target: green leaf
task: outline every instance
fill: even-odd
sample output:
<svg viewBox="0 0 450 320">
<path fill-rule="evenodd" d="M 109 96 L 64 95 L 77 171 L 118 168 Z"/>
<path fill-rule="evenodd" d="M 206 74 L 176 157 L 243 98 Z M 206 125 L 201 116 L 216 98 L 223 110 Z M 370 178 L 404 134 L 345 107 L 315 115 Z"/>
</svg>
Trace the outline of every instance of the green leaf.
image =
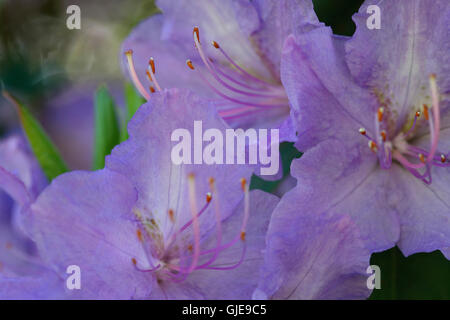
<svg viewBox="0 0 450 320">
<path fill-rule="evenodd" d="M 4 97 L 15 105 L 19 116 L 20 122 L 28 141 L 35 156 L 48 180 L 51 181 L 59 175 L 68 171 L 68 169 L 55 145 L 52 142 L 40 124 L 25 106 L 7 92 L 3 92 Z"/>
<path fill-rule="evenodd" d="M 375 300 L 384 299 L 450 299 L 450 261 L 446 259 L 440 251 L 436 251 L 429 253 L 417 253 L 405 258 L 398 248 L 395 247 L 391 249 L 380 253 L 373 254 L 371 258 L 371 265 L 379 265 L 381 273 L 381 289 L 374 289 L 370 298 Z"/>
<path fill-rule="evenodd" d="M 108 90 L 105 86 L 99 86 L 95 95 L 95 132 L 94 151 L 93 170 L 103 169 L 105 162 L 105 158 L 116 145 L 120 143 L 120 136 L 118 120 L 116 112 L 116 107 L 113 99 Z"/>
<path fill-rule="evenodd" d="M 141 105 L 145 103 L 145 99 L 140 96 L 137 92 L 134 87 L 131 83 L 125 83 L 125 87 L 124 89 L 125 93 L 126 107 L 126 115 L 125 120 L 122 126 L 121 135 L 121 141 L 125 141 L 128 137 L 127 127 L 128 123 L 133 116 Z"/>
</svg>

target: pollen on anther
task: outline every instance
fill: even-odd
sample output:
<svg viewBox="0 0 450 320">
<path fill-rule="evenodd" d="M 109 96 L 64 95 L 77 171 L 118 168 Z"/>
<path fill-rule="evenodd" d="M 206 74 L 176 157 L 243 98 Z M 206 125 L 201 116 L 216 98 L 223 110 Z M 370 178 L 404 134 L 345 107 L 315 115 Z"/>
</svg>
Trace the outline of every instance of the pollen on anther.
<svg viewBox="0 0 450 320">
<path fill-rule="evenodd" d="M 359 131 L 360 134 L 365 135 L 367 134 L 365 133 L 367 133 L 365 128 L 360 128 Z"/>
<path fill-rule="evenodd" d="M 212 41 L 212 45 L 217 49 L 221 48 L 220 47 L 219 44 L 215 41 Z"/>
<path fill-rule="evenodd" d="M 381 122 L 382 122 L 384 113 L 384 109 L 385 108 L 381 107 L 378 110 L 377 117 L 378 115 L 378 121 Z"/>
<path fill-rule="evenodd" d="M 189 59 L 185 61 L 187 62 L 186 63 L 189 68 L 193 70 L 195 69 L 193 64 L 191 60 Z"/>
<path fill-rule="evenodd" d="M 149 65 L 151 66 L 151 71 L 152 69 L 153 74 L 155 74 L 155 65 L 153 57 L 151 57 L 149 61 Z"/>
<path fill-rule="evenodd" d="M 210 177 L 208 180 L 208 181 L 210 185 L 214 184 L 215 180 L 213 177 Z"/>
<path fill-rule="evenodd" d="M 173 209 L 169 209 L 168 212 L 169 218 L 172 223 L 174 223 L 175 220 L 174 215 L 174 211 Z"/>
<path fill-rule="evenodd" d="M 368 143 L 369 148 L 374 152 L 377 152 L 378 148 L 377 144 L 373 141 L 371 139 Z"/>
<path fill-rule="evenodd" d="M 428 120 L 429 120 L 428 106 L 425 104 L 423 106 L 424 111 L 423 111 L 425 119 Z"/>
<path fill-rule="evenodd" d="M 441 154 L 441 162 L 444 163 L 448 160 L 447 159 L 445 155 Z"/>
<path fill-rule="evenodd" d="M 194 33 L 196 37 L 198 42 L 200 43 L 199 34 L 199 29 L 198 27 L 194 27 L 193 32 Z"/>
<path fill-rule="evenodd" d="M 245 178 L 241 178 L 241 179 L 240 181 L 242 190 L 244 190 L 245 192 L 246 184 L 247 182 Z"/>
<path fill-rule="evenodd" d="M 149 87 L 149 88 L 151 92 L 151 93 L 155 93 L 155 88 L 152 86 Z"/>
<path fill-rule="evenodd" d="M 387 135 L 385 130 L 382 130 L 380 133 L 383 143 L 384 142 L 387 140 Z"/>
<path fill-rule="evenodd" d="M 143 238 L 142 233 L 140 229 L 137 229 L 136 233 L 137 235 L 138 240 L 141 242 L 143 242 Z"/>
<path fill-rule="evenodd" d="M 130 50 L 125 51 L 125 55 L 132 55 L 133 54 L 133 50 L 132 49 L 128 49 Z"/>
<path fill-rule="evenodd" d="M 210 202 L 212 198 L 212 195 L 209 191 L 206 195 L 206 200 L 208 204 Z"/>
<path fill-rule="evenodd" d="M 135 258 L 133 258 L 131 259 L 133 264 L 136 265 L 137 265 L 137 262 Z"/>
<path fill-rule="evenodd" d="M 421 162 L 424 163 L 425 163 L 425 158 L 423 154 L 421 153 L 418 155 Z"/>
<path fill-rule="evenodd" d="M 246 234 L 243 230 L 243 232 L 241 232 L 240 237 L 241 240 L 244 241 L 245 241 Z"/>
<path fill-rule="evenodd" d="M 417 118 L 420 117 L 421 113 L 422 112 L 418 111 L 415 113 L 415 115 Z"/>
</svg>

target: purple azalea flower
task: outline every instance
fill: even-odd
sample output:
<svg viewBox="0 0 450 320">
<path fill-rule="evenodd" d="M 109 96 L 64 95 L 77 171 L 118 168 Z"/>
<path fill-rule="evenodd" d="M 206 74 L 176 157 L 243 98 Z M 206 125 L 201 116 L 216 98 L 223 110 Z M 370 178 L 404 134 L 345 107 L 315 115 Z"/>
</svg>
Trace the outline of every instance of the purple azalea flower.
<svg viewBox="0 0 450 320">
<path fill-rule="evenodd" d="M 289 104 L 280 80 L 280 60 L 283 41 L 294 29 L 307 30 L 317 23 L 312 2 L 307 0 L 287 1 L 258 0 L 254 1 L 223 1 L 219 0 L 181 1 L 156 1 L 163 13 L 151 17 L 139 25 L 123 43 L 123 52 L 127 52 L 124 67 L 143 96 L 148 100 L 151 92 L 159 89 L 160 85 L 167 87 L 189 88 L 211 100 L 219 110 L 219 114 L 233 127 L 251 128 L 280 128 L 280 139 L 294 141 L 295 135 L 289 115 Z M 150 64 L 158 63 L 165 70 L 156 76 L 148 62 L 151 57 Z M 150 92 L 145 82 L 138 79 L 150 79 Z"/>
<path fill-rule="evenodd" d="M 21 136 L 14 135 L 5 139 L 0 142 L 0 179 L 1 183 L 0 190 L 0 274 L 9 276 L 16 275 L 21 275 L 30 273 L 34 267 L 33 262 L 38 259 L 34 245 L 24 232 L 21 223 L 21 210 L 33 199 L 37 196 L 47 183 L 45 177 L 40 169 L 38 164 L 28 149 L 24 140 Z M 3 191 L 4 187 L 7 192 Z"/>
<path fill-rule="evenodd" d="M 298 212 L 331 213 L 340 212 L 349 214 L 360 229 L 367 247 L 373 251 L 382 251 L 397 244 L 405 255 L 448 248 L 450 244 L 449 161 L 450 110 L 448 101 L 449 85 L 449 35 L 450 5 L 448 1 L 425 1 L 413 0 L 405 3 L 390 1 L 380 2 L 382 21 L 381 30 L 369 30 L 366 25 L 368 3 L 364 4 L 354 19 L 357 25 L 356 34 L 350 39 L 333 36 L 331 30 L 325 27 L 317 28 L 308 33 L 295 33 L 286 41 L 282 61 L 282 80 L 289 97 L 299 135 L 296 145 L 299 150 L 306 152 L 301 159 L 294 161 L 292 173 L 304 187 L 294 189 Z"/>
<path fill-rule="evenodd" d="M 115 148 L 107 160 L 107 169 L 95 172 L 72 172 L 56 178 L 31 206 L 26 225 L 44 261 L 63 280 L 68 265 L 79 265 L 82 273 L 82 289 L 65 293 L 68 298 L 164 299 L 201 298 L 219 299 L 230 298 L 250 298 L 258 280 L 255 270 L 261 262 L 265 236 L 271 213 L 278 201 L 277 197 L 258 191 L 249 192 L 247 180 L 254 168 L 244 165 L 173 165 L 171 159 L 171 132 L 177 128 L 185 128 L 191 131 L 195 120 L 202 120 L 203 128 L 226 129 L 224 122 L 205 102 L 185 91 L 172 90 L 152 97 L 151 101 L 141 107 L 129 125 L 130 139 Z M 16 291 L 28 292 L 46 282 L 35 279 L 19 279 L 7 282 Z M 179 112 L 182 107 L 187 112 Z"/>
</svg>

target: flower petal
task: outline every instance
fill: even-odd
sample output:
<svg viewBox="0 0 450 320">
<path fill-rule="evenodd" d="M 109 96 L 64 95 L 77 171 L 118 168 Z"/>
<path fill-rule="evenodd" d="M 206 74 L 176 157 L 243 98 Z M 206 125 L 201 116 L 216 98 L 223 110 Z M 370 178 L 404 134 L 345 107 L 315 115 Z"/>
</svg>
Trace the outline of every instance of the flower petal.
<svg viewBox="0 0 450 320">
<path fill-rule="evenodd" d="M 297 187 L 288 193 L 296 194 L 295 206 L 299 213 L 307 212 L 318 214 L 325 212 L 348 214 L 360 230 L 361 236 L 365 243 L 366 247 L 372 251 L 382 251 L 394 246 L 399 237 L 399 225 L 394 206 L 397 200 L 395 190 L 388 171 L 380 170 L 377 164 L 376 156 L 371 153 L 368 148 L 356 143 L 342 142 L 331 139 L 323 142 L 303 155 L 299 160 L 294 160 L 291 169 L 291 173 L 298 181 Z"/>
<path fill-rule="evenodd" d="M 250 216 L 246 230 L 245 242 L 246 248 L 244 260 L 240 266 L 231 270 L 214 270 L 202 269 L 194 271 L 181 286 L 183 288 L 177 288 L 173 285 L 162 286 L 162 289 L 168 297 L 180 299 L 180 292 L 191 292 L 183 298 L 213 299 L 250 299 L 258 281 L 258 271 L 263 261 L 263 251 L 265 247 L 265 237 L 272 212 L 279 201 L 278 197 L 256 190 L 250 193 Z M 223 221 L 222 228 L 223 235 L 222 243 L 228 243 L 240 234 L 244 208 L 243 200 L 233 211 L 233 214 L 227 219 Z M 244 243 L 240 240 L 235 245 L 223 251 L 211 266 L 216 267 L 230 266 L 238 263 L 241 257 Z M 206 242 L 202 243 L 205 249 L 214 248 L 217 244 L 214 232 Z"/>
<path fill-rule="evenodd" d="M 267 247 L 265 257 L 265 261 L 258 288 L 253 295 L 254 299 L 356 299 L 366 298 L 370 293 L 366 284 L 368 276 L 364 274 L 369 264 L 370 254 L 361 239 L 358 230 L 348 215 L 343 215 L 331 211 L 322 213 L 305 209 L 302 201 L 298 201 L 298 190 L 294 190 L 286 194 L 274 211 L 267 236 Z"/>
<path fill-rule="evenodd" d="M 73 172 L 59 176 L 39 197 L 32 206 L 29 218 L 32 237 L 37 244 L 42 257 L 59 275 L 67 277 L 66 270 L 71 265 L 79 265 L 81 272 L 81 290 L 76 294 L 83 298 L 110 299 L 128 299 L 132 297 L 144 297 L 152 290 L 152 276 L 138 271 L 133 266 L 132 257 L 139 262 L 146 261 L 145 253 L 136 236 L 136 228 L 131 211 L 136 199 L 136 191 L 126 178 L 114 172 L 105 169 L 97 172 Z"/>
<path fill-rule="evenodd" d="M 280 67 L 281 55 L 283 44 L 288 35 L 297 29 L 304 30 L 309 30 L 319 23 L 314 11 L 312 2 L 308 0 L 257 0 L 252 2 L 257 10 L 259 16 L 260 24 L 259 28 L 252 33 L 251 37 L 258 48 L 258 52 L 263 56 L 264 60 L 269 66 L 269 68 L 272 72 L 275 79 L 280 79 Z"/>
<path fill-rule="evenodd" d="M 240 187 L 240 178 L 246 178 L 248 182 L 254 167 L 243 164 L 189 164 L 174 164 L 171 155 L 173 147 L 179 143 L 170 141 L 174 130 L 187 129 L 191 138 L 189 145 L 191 152 L 190 162 L 194 163 L 194 149 L 201 150 L 203 138 L 194 132 L 194 121 L 201 122 L 203 134 L 207 129 L 218 129 L 225 140 L 225 129 L 228 128 L 212 107 L 193 93 L 185 90 L 172 89 L 166 90 L 161 94 L 155 94 L 149 102 L 141 107 L 129 124 L 128 130 L 130 138 L 113 150 L 106 160 L 106 167 L 127 176 L 136 187 L 139 195 L 137 207 L 143 215 L 154 219 L 165 237 L 169 236 L 173 230 L 191 220 L 193 214 L 189 211 L 190 206 L 188 188 L 188 174 L 194 174 L 197 194 L 196 201 L 199 210 L 206 202 L 206 194 L 211 191 L 208 182 L 212 176 L 215 180 L 216 187 L 220 200 L 221 210 L 224 214 L 224 219 L 244 196 Z M 213 225 L 202 226 L 202 230 L 209 230 Z M 169 216 L 169 210 L 173 210 L 174 220 Z M 232 161 L 237 163 L 236 154 Z"/>
<path fill-rule="evenodd" d="M 422 97 L 430 93 L 423 91 L 422 87 L 428 88 L 428 77 L 431 73 L 435 73 L 442 91 L 448 93 L 450 89 L 450 80 L 448 76 L 450 72 L 450 63 L 449 59 L 450 43 L 448 28 L 448 22 L 450 18 L 450 3 L 445 0 L 430 1 L 426 0 L 411 0 L 406 3 L 395 1 L 383 1 L 377 4 L 380 8 L 381 20 L 381 30 L 369 30 L 366 24 L 370 14 L 366 13 L 367 7 L 373 3 L 366 1 L 354 17 L 357 28 L 353 38 L 346 43 L 347 61 L 352 74 L 360 84 L 378 90 L 391 100 L 391 105 L 398 113 L 400 119 L 404 119 L 407 114 L 421 107 Z"/>
<path fill-rule="evenodd" d="M 282 81 L 288 95 L 291 105 L 293 118 L 296 123 L 298 135 L 297 147 L 303 151 L 332 136 L 338 136 L 345 140 L 354 136 L 358 136 L 358 128 L 363 127 L 369 130 L 373 127 L 373 121 L 375 112 L 374 99 L 353 82 L 343 60 L 343 44 L 345 39 L 333 37 L 331 31 L 327 28 L 323 27 L 315 29 L 310 32 L 290 36 L 286 41 L 283 53 L 281 70 L 282 74 Z"/>
</svg>

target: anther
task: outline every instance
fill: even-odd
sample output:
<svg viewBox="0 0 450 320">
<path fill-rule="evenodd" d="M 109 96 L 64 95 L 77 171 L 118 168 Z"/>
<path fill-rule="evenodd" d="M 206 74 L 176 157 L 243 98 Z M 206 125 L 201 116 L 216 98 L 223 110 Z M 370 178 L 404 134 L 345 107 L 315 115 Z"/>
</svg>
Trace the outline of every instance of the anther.
<svg viewBox="0 0 450 320">
<path fill-rule="evenodd" d="M 136 266 L 137 264 L 137 262 L 135 258 L 133 258 L 131 259 L 133 264 Z"/>
<path fill-rule="evenodd" d="M 208 204 L 210 202 L 212 198 L 212 195 L 209 191 L 206 195 L 206 200 Z"/>
<path fill-rule="evenodd" d="M 423 112 L 426 120 L 429 120 L 429 116 L 428 107 L 425 103 L 423 106 L 424 111 Z"/>
<path fill-rule="evenodd" d="M 244 192 L 246 189 L 246 184 L 247 182 L 245 178 L 241 178 L 240 183 L 241 181 L 241 187 Z"/>
<path fill-rule="evenodd" d="M 189 68 L 193 70 L 195 69 L 193 64 L 191 60 L 189 59 L 185 61 L 187 62 L 186 63 Z"/>
<path fill-rule="evenodd" d="M 377 144 L 373 141 L 371 139 L 368 143 L 369 148 L 374 152 L 377 152 L 378 148 Z"/>
<path fill-rule="evenodd" d="M 381 107 L 378 110 L 378 114 L 377 112 L 378 117 L 378 121 L 381 122 L 383 121 L 384 109 L 385 108 Z"/>
<path fill-rule="evenodd" d="M 360 134 L 365 136 L 366 134 L 367 133 L 365 128 L 360 128 L 359 131 Z"/>
<path fill-rule="evenodd" d="M 219 44 L 215 41 L 212 41 L 212 45 L 217 49 L 221 48 L 220 47 Z"/>
<path fill-rule="evenodd" d="M 149 87 L 149 88 L 151 92 L 151 93 L 155 93 L 155 88 L 152 86 Z"/>
<path fill-rule="evenodd" d="M 444 163 L 448 160 L 447 159 L 445 155 L 443 154 L 441 154 L 441 158 L 440 156 L 441 160 L 441 162 Z"/>
<path fill-rule="evenodd" d="M 172 223 L 174 223 L 175 219 L 174 218 L 174 211 L 173 209 L 169 209 L 168 212 L 169 218 Z"/>
<path fill-rule="evenodd" d="M 140 242 L 143 242 L 143 238 L 142 233 L 140 229 L 137 229 L 137 237 Z"/>
<path fill-rule="evenodd" d="M 199 29 L 198 27 L 194 27 L 193 32 L 196 37 L 198 42 L 200 43 L 199 34 Z"/>
<path fill-rule="evenodd" d="M 151 57 L 149 61 L 149 65 L 151 66 L 151 71 L 152 69 L 153 74 L 155 74 L 155 65 L 153 57 Z"/>
<path fill-rule="evenodd" d="M 245 241 L 246 233 L 247 232 L 242 231 L 240 235 L 240 239 L 243 241 Z"/>
<path fill-rule="evenodd" d="M 418 111 L 415 113 L 415 115 L 417 118 L 420 117 L 421 113 L 422 112 Z"/>
<path fill-rule="evenodd" d="M 384 142 L 387 140 L 387 135 L 385 130 L 382 130 L 380 133 L 383 143 Z"/>
<path fill-rule="evenodd" d="M 421 152 L 418 156 L 421 162 L 424 163 L 425 163 L 425 158 L 423 154 Z"/>
</svg>

